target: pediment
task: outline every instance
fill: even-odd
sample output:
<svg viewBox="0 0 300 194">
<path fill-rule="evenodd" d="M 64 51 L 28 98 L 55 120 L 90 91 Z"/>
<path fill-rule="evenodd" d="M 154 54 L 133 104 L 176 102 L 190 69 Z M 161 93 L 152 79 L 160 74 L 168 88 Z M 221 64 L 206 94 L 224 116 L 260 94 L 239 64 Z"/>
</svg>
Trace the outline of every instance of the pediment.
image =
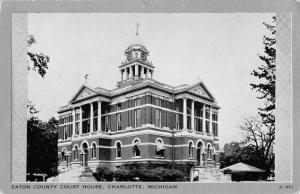
<svg viewBox="0 0 300 194">
<path fill-rule="evenodd" d="M 196 85 L 191 87 L 188 91 L 197 95 L 199 95 L 209 99 L 212 99 L 213 101 L 214 98 L 210 93 L 203 83 L 200 83 Z"/>
<path fill-rule="evenodd" d="M 96 93 L 95 91 L 85 86 L 82 86 L 79 90 L 74 96 L 71 101 L 75 101 L 83 99 L 88 97 L 91 96 L 95 95 Z"/>
</svg>

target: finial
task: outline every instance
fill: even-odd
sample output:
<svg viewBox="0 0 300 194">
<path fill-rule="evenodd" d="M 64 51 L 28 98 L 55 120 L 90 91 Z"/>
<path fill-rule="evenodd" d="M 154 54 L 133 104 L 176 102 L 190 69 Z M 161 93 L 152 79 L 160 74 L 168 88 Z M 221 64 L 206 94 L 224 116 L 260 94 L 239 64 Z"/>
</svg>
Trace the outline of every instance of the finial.
<svg viewBox="0 0 300 194">
<path fill-rule="evenodd" d="M 87 82 L 89 74 L 85 74 L 84 79 L 85 77 L 85 82 L 83 83 L 87 84 Z"/>
<path fill-rule="evenodd" d="M 136 36 L 138 36 L 138 33 L 139 23 L 137 23 L 136 32 Z"/>
</svg>

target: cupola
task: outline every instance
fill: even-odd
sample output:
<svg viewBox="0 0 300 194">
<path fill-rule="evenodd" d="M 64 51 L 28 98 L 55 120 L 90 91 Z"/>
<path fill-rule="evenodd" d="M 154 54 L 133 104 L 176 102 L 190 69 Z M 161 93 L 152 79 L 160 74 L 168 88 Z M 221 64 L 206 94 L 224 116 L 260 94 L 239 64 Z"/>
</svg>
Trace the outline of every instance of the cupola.
<svg viewBox="0 0 300 194">
<path fill-rule="evenodd" d="M 134 39 L 126 49 L 124 52 L 126 58 L 119 67 L 119 68 L 121 75 L 121 80 L 118 85 L 122 85 L 124 84 L 133 81 L 131 80 L 152 79 L 154 70 L 155 67 L 152 64 L 148 59 L 149 53 L 142 40 L 139 33 L 139 24 L 137 24 L 137 27 Z"/>
</svg>

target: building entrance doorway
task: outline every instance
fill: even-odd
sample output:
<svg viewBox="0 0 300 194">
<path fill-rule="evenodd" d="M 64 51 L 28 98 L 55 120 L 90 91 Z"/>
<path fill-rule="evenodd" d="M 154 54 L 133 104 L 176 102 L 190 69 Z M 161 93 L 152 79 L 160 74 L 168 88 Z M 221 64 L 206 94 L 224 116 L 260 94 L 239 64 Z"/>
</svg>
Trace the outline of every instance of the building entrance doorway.
<svg viewBox="0 0 300 194">
<path fill-rule="evenodd" d="M 88 145 L 85 143 L 83 143 L 82 146 L 81 161 L 81 165 L 83 166 L 87 166 L 88 164 Z"/>
<path fill-rule="evenodd" d="M 201 157 L 202 153 L 201 155 L 202 151 L 202 146 L 203 148 L 202 142 L 199 142 L 197 145 L 197 166 L 202 166 L 202 155 Z"/>
</svg>

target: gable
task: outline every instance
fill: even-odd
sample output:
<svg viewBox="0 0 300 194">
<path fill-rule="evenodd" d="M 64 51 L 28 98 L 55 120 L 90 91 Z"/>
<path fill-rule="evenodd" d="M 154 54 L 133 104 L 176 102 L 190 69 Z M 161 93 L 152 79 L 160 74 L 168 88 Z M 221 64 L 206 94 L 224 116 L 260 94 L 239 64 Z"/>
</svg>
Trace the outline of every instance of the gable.
<svg viewBox="0 0 300 194">
<path fill-rule="evenodd" d="M 214 99 L 213 97 L 208 91 L 203 84 L 199 84 L 195 86 L 190 88 L 189 91 L 190 92 L 191 92 L 198 95 L 202 96 L 209 99 Z"/>
<path fill-rule="evenodd" d="M 79 92 L 76 93 L 74 97 L 73 97 L 71 101 L 75 101 L 83 99 L 87 97 L 92 96 L 96 94 L 96 92 L 86 87 L 82 87 L 79 91 Z"/>
</svg>

